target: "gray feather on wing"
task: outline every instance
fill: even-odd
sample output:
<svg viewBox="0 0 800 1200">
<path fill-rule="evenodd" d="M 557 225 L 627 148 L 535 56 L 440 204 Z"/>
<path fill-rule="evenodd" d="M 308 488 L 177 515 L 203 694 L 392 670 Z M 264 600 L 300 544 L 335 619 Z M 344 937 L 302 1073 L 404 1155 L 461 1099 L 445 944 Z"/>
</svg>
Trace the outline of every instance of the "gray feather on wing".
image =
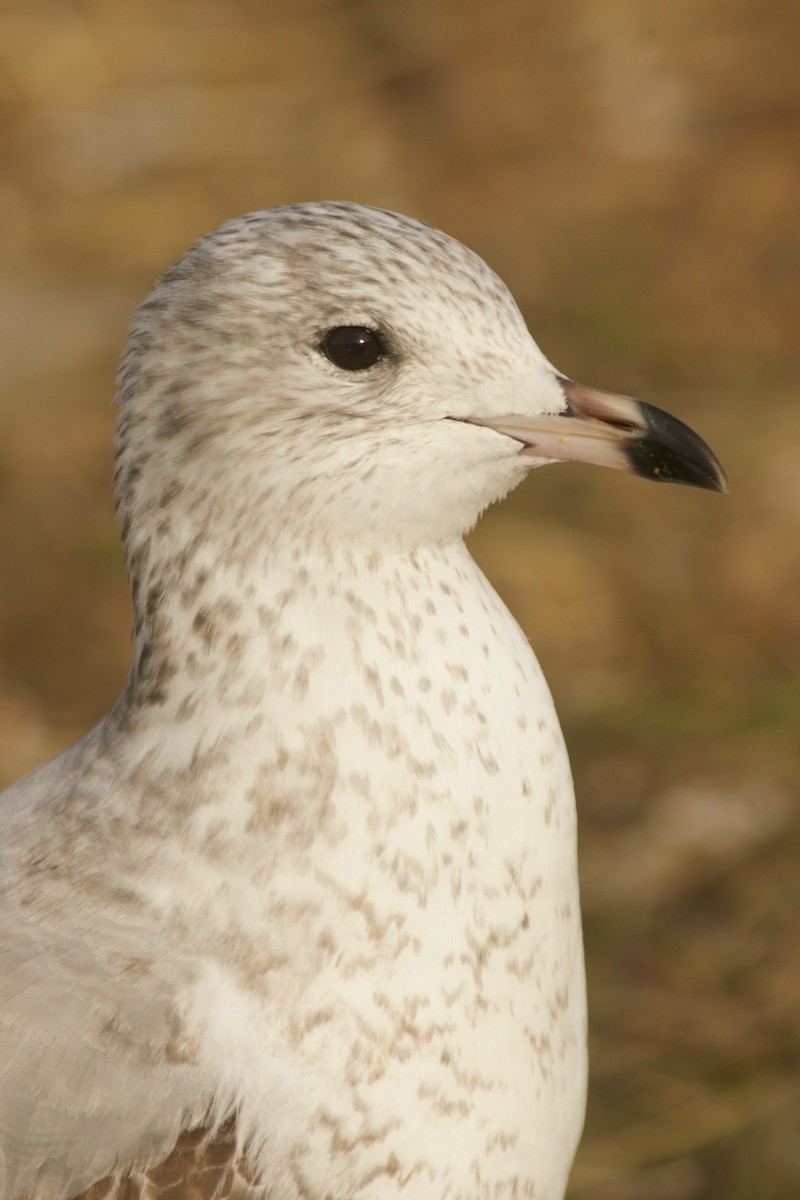
<svg viewBox="0 0 800 1200">
<path fill-rule="evenodd" d="M 210 1107 L 210 1095 L 186 1047 L 181 1047 L 178 1021 L 167 989 L 152 958 L 144 957 L 131 931 L 91 921 L 91 938 L 83 937 L 73 921 L 69 933 L 12 903 L 0 919 L 0 1195 L 6 1200 L 35 1196 L 36 1200 L 65 1200 L 118 1168 L 160 1162 L 173 1148 L 181 1130 L 197 1122 Z"/>
</svg>

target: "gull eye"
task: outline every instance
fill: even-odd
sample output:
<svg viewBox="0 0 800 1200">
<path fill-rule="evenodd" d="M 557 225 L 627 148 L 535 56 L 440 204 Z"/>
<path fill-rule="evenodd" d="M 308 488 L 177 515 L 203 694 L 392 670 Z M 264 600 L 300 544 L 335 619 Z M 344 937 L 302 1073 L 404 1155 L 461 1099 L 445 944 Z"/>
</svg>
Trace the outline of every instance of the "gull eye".
<svg viewBox="0 0 800 1200">
<path fill-rule="evenodd" d="M 349 371 L 360 371 L 372 366 L 385 356 L 386 348 L 376 332 L 366 327 L 358 326 L 343 326 L 329 330 L 323 340 L 321 347 L 329 360 L 342 369 Z"/>
</svg>

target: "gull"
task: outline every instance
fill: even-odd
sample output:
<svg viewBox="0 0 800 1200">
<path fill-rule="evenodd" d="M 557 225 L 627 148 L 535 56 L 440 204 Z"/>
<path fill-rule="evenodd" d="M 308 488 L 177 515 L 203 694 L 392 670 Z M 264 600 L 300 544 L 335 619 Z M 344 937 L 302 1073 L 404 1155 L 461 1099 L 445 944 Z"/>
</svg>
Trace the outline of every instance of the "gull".
<svg viewBox="0 0 800 1200">
<path fill-rule="evenodd" d="M 726 476 L 708 446 L 680 421 L 653 407 L 571 382 L 542 356 L 505 284 L 465 246 L 412 218 L 352 203 L 320 202 L 252 212 L 201 238 L 161 279 L 134 317 L 120 370 L 114 487 L 134 605 L 133 661 L 123 693 L 105 718 L 78 743 L 3 793 L 0 814 L 0 1195 L 6 1200 L 492 1200 L 562 1198 L 583 1121 L 586 1084 L 586 1003 L 576 859 L 576 814 L 568 760 L 548 688 L 526 639 L 465 548 L 463 538 L 483 511 L 542 463 L 568 459 L 724 492 Z"/>
</svg>

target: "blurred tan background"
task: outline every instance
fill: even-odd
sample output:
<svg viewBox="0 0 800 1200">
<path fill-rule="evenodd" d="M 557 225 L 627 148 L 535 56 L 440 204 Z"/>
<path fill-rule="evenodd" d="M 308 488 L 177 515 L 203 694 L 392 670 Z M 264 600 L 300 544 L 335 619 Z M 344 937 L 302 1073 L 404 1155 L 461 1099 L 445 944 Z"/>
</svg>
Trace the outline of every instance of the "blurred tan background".
<svg viewBox="0 0 800 1200">
<path fill-rule="evenodd" d="M 579 799 L 593 1071 L 586 1137 L 573 1177 L 572 1200 L 789 1200 L 800 1195 L 800 958 L 798 769 L 800 765 L 800 409 L 797 402 L 800 312 L 800 13 L 789 0 L 275 0 L 4 0 L 0 12 L 0 343 L 0 783 L 28 770 L 89 727 L 114 699 L 127 671 L 130 612 L 110 494 L 113 377 L 128 318 L 155 278 L 199 234 L 238 212 L 297 200 L 344 197 L 402 210 L 443 228 L 483 254 L 512 287 L 543 350 L 568 375 L 669 407 L 708 438 L 730 473 L 733 493 L 725 498 L 572 465 L 543 469 L 478 528 L 473 549 L 529 634 L 552 683 L 573 757 Z"/>
</svg>

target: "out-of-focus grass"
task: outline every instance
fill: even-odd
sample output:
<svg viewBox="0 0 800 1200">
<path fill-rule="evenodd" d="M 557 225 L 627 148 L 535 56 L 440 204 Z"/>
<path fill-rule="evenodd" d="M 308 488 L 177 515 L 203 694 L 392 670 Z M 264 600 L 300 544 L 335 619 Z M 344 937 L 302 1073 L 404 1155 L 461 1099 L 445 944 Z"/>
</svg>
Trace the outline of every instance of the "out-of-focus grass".
<svg viewBox="0 0 800 1200">
<path fill-rule="evenodd" d="M 197 235 L 238 211 L 305 198 L 346 197 L 409 211 L 465 239 L 505 275 L 546 354 L 572 377 L 654 401 L 698 427 L 728 467 L 733 491 L 725 499 L 574 466 L 547 467 L 483 521 L 472 539 L 474 551 L 530 636 L 552 684 L 571 750 L 579 801 L 593 1065 L 587 1132 L 570 1193 L 578 1200 L 785 1200 L 800 1193 L 797 1126 L 800 1008 L 798 754 L 800 719 L 800 485 L 797 477 L 800 257 L 796 12 L 780 0 L 640 6 L 631 0 L 529 5 L 414 1 L 255 5 L 243 0 L 99 3 L 40 0 L 0 11 L 0 257 L 0 779 L 12 779 L 85 730 L 113 700 L 127 669 L 130 612 L 110 502 L 113 373 L 129 315 L 157 273 Z"/>
</svg>

